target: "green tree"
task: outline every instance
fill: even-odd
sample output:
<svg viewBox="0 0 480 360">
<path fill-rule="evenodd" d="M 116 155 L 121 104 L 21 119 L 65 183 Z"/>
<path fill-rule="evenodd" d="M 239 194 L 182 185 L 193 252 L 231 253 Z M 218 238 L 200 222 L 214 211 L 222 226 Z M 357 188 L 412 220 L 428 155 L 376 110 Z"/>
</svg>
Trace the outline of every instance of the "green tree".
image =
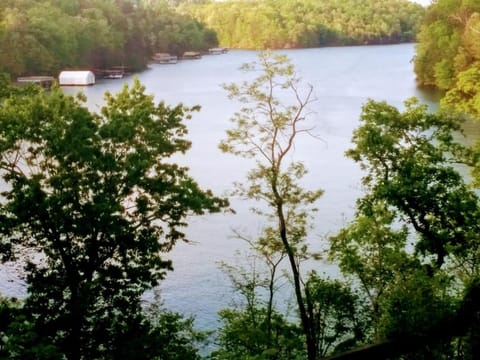
<svg viewBox="0 0 480 360">
<path fill-rule="evenodd" d="M 363 108 L 361 117 L 362 125 L 354 132 L 353 139 L 354 147 L 346 153 L 368 172 L 362 180 L 372 199 L 385 201 L 387 206 L 393 208 L 398 216 L 413 227 L 419 236 L 415 246 L 417 251 L 431 260 L 434 267 L 441 268 L 444 264 L 447 256 L 451 258 L 466 256 L 479 246 L 478 198 L 474 192 L 468 188 L 461 176 L 452 166 L 452 162 L 461 161 L 465 150 L 454 139 L 453 133 L 460 128 L 458 119 L 447 115 L 429 114 L 425 105 L 419 105 L 417 100 L 412 99 L 405 102 L 406 109 L 403 113 L 394 107 L 382 102 L 369 101 Z"/>
<path fill-rule="evenodd" d="M 0 297 L 0 359 L 5 360 L 9 359 L 14 360 L 21 359 L 32 360 L 36 359 L 41 360 L 61 360 L 63 357 L 56 346 L 41 339 L 41 337 L 35 330 L 34 326 L 29 317 L 24 314 L 23 307 L 23 303 L 15 299 L 7 299 Z"/>
<path fill-rule="evenodd" d="M 198 5 L 183 6 L 184 10 L 203 22 L 216 31 L 220 42 L 225 46 L 237 48 L 284 48 L 315 47 L 329 45 L 396 43 L 409 41 L 413 41 L 425 10 L 419 5 L 411 2 L 387 0 L 379 1 L 362 1 L 361 5 L 356 0 L 325 0 L 320 2 L 313 0 L 272 0 L 254 1 L 231 0 L 218 2 L 213 1 Z"/>
<path fill-rule="evenodd" d="M 383 336 L 379 328 L 382 315 L 381 305 L 384 298 L 388 295 L 397 274 L 409 261 L 405 248 L 407 241 L 408 232 L 406 228 L 392 229 L 395 216 L 381 200 L 377 202 L 366 202 L 357 211 L 355 219 L 335 236 L 330 238 L 330 258 L 337 262 L 343 275 L 352 278 L 358 285 L 369 305 L 369 312 L 371 319 L 369 338 L 375 341 L 380 341 Z"/>
<path fill-rule="evenodd" d="M 155 104 L 152 96 L 146 95 L 144 87 L 136 80 L 130 89 L 126 85 L 116 97 L 106 93 L 106 105 L 99 114 L 92 114 L 76 100 L 55 89 L 50 93 L 38 92 L 32 95 L 9 96 L 3 100 L 0 110 L 0 170 L 7 187 L 3 193 L 0 210 L 3 236 L 12 245 L 14 256 L 21 249 L 30 249 L 36 256 L 26 262 L 28 292 L 25 307 L 36 332 L 43 340 L 58 347 L 67 359 L 112 358 L 126 351 L 149 357 L 148 352 L 143 352 L 139 334 L 148 332 L 149 326 L 142 315 L 140 298 L 144 291 L 158 284 L 172 264 L 161 256 L 179 242 L 187 239 L 182 231 L 188 215 L 220 210 L 227 202 L 199 188 L 186 169 L 168 161 L 171 154 L 187 152 L 191 143 L 185 139 L 187 129 L 183 122 L 196 108 L 189 109 L 181 105 L 169 107 L 162 103 Z"/>
<path fill-rule="evenodd" d="M 7 0 L 0 3 L 0 70 L 15 76 L 29 74 L 48 74 L 55 75 L 65 67 L 87 67 L 99 69 L 122 65 L 134 70 L 144 69 L 151 55 L 159 51 L 167 51 L 180 54 L 189 49 L 204 50 L 219 44 L 215 33 L 190 16 L 178 13 L 165 2 L 118 0 L 113 1 L 95 0 L 82 1 L 66 0 L 14 1 Z"/>
<path fill-rule="evenodd" d="M 223 324 L 219 330 L 216 337 L 219 348 L 212 355 L 213 359 L 291 359 L 302 358 L 304 354 L 301 332 L 297 325 L 287 320 L 288 316 L 282 315 L 278 308 L 277 292 L 289 281 L 280 274 L 280 266 L 286 255 L 274 228 L 266 228 L 263 235 L 254 241 L 236 231 L 236 236 L 246 242 L 248 246 L 245 256 L 245 263 L 240 256 L 240 252 L 236 253 L 240 263 L 233 265 L 221 262 L 221 268 L 229 278 L 235 292 L 232 307 L 221 310 L 219 314 Z M 288 308 L 288 304 L 283 304 L 282 309 Z"/>
<path fill-rule="evenodd" d="M 309 224 L 309 215 L 314 210 L 313 205 L 322 194 L 321 190 L 306 190 L 298 184 L 307 171 L 301 162 L 290 161 L 290 155 L 298 136 L 309 132 L 305 124 L 305 117 L 309 112 L 308 106 L 314 100 L 312 86 L 302 87 L 293 67 L 286 56 L 265 52 L 261 52 L 256 62 L 242 66 L 242 70 L 260 73 L 258 77 L 251 81 L 240 85 L 232 84 L 225 86 L 230 97 L 239 101 L 243 106 L 231 119 L 235 127 L 227 131 L 227 138 L 219 144 L 222 150 L 241 157 L 254 159 L 256 165 L 247 175 L 248 181 L 244 184 L 237 184 L 236 193 L 253 200 L 263 202 L 267 208 L 257 208 L 257 213 L 263 214 L 275 230 L 275 236 L 281 244 L 289 263 L 289 271 L 292 278 L 297 307 L 303 333 L 305 337 L 308 359 L 317 359 L 317 351 L 313 323 L 304 301 L 302 276 L 299 265 L 303 259 L 312 257 L 305 242 Z"/>
<path fill-rule="evenodd" d="M 305 286 L 305 301 L 307 304 L 307 308 L 315 328 L 314 332 L 316 339 L 318 358 L 324 358 L 330 354 L 348 350 L 357 345 L 362 343 L 365 336 L 364 332 L 365 328 L 365 317 L 362 304 L 358 295 L 354 294 L 349 285 L 338 280 L 324 279 L 314 272 L 311 272 L 308 277 Z"/>
<path fill-rule="evenodd" d="M 479 69 L 480 53 L 478 43 L 480 31 L 480 5 L 479 1 L 463 0 L 439 0 L 434 2 L 428 8 L 418 36 L 418 41 L 414 63 L 418 82 L 422 85 L 431 86 L 442 90 L 447 93 L 442 105 L 459 112 L 466 113 L 474 117 L 478 117 L 477 93 L 475 85 L 475 81 Z"/>
<path fill-rule="evenodd" d="M 480 79 L 480 64 L 475 64 L 474 66 L 458 74 L 454 87 L 448 91 L 441 101 L 441 105 L 445 108 L 453 109 L 453 111 L 465 114 L 469 114 L 475 118 L 480 119 L 480 90 L 478 86 Z"/>
<path fill-rule="evenodd" d="M 297 325 L 288 321 L 279 313 L 275 311 L 273 314 L 267 315 L 266 307 L 257 306 L 248 312 L 241 309 L 223 309 L 219 314 L 223 325 L 220 329 L 217 338 L 218 349 L 213 352 L 211 356 L 211 360 L 233 360 L 237 359 L 248 360 L 269 360 L 273 359 L 282 360 L 287 360 L 304 359 L 304 350 L 302 344 L 302 334 Z M 267 321 L 269 321 L 272 328 L 273 342 L 266 337 L 267 331 Z M 271 320 L 266 320 L 269 315 Z"/>
<path fill-rule="evenodd" d="M 198 360 L 202 357 L 199 354 L 199 347 L 205 343 L 208 333 L 199 331 L 194 328 L 194 317 L 184 318 L 181 314 L 169 311 L 163 308 L 159 290 L 155 289 L 153 292 L 153 298 L 150 304 L 144 310 L 146 318 L 150 325 L 149 333 L 145 339 L 140 339 L 143 343 L 147 342 L 149 347 L 146 351 L 150 353 L 145 357 L 165 360 Z M 130 359 L 134 359 L 140 356 L 134 353 L 136 349 L 130 349 L 129 353 L 117 358 Z"/>
<path fill-rule="evenodd" d="M 393 208 L 388 209 L 382 199 L 377 202 L 362 198 L 355 219 L 336 236 L 331 238 L 332 245 L 330 250 L 331 258 L 338 261 L 342 273 L 354 282 L 368 305 L 368 310 L 365 314 L 366 323 L 364 340 L 373 343 L 380 343 L 386 340 L 393 340 L 407 336 L 426 336 L 431 327 L 453 314 L 456 308 L 458 299 L 454 296 L 455 280 L 448 270 L 434 270 L 422 264 L 422 260 L 407 251 L 407 239 L 413 237 L 405 225 L 399 228 L 398 219 Z M 433 352 L 441 351 L 436 356 L 452 352 L 448 342 L 439 349 L 433 348 Z M 413 359 L 429 354 L 428 350 L 412 353 Z"/>
<path fill-rule="evenodd" d="M 447 332 L 445 326 L 459 309 L 464 291 L 478 276 L 478 258 L 480 242 L 478 228 L 480 212 L 478 196 L 465 182 L 453 164 L 464 160 L 469 151 L 455 141 L 454 133 L 460 130 L 459 120 L 443 113 L 432 114 L 415 100 L 407 100 L 404 113 L 384 102 L 369 101 L 364 107 L 361 116 L 362 125 L 354 132 L 352 149 L 347 152 L 366 171 L 363 179 L 365 194 L 357 203 L 356 218 L 332 240 L 331 255 L 338 260 L 343 273 L 353 278 L 370 303 L 372 342 L 417 338 L 424 339 L 424 347 L 417 345 L 404 355 L 404 359 L 462 358 L 461 352 L 452 339 L 455 335 L 441 336 Z M 456 330 L 457 334 L 465 334 L 469 325 L 465 323 L 464 328 Z"/>
</svg>

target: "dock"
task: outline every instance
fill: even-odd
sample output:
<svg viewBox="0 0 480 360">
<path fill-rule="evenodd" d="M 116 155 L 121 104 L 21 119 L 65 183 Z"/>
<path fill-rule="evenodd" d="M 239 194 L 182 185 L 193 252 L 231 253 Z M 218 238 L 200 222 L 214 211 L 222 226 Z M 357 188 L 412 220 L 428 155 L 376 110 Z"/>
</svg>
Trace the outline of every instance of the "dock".
<svg viewBox="0 0 480 360">
<path fill-rule="evenodd" d="M 176 64 L 178 61 L 178 57 L 174 55 L 172 55 L 168 53 L 157 53 L 152 56 L 151 60 L 153 63 L 164 64 Z"/>
<path fill-rule="evenodd" d="M 224 54 L 228 52 L 228 49 L 223 47 L 217 47 L 215 48 L 210 48 L 208 51 L 209 54 L 214 55 Z"/>
<path fill-rule="evenodd" d="M 28 76 L 24 77 L 18 77 L 17 79 L 17 83 L 22 84 L 36 84 L 40 86 L 45 89 L 50 89 L 56 81 L 55 77 L 49 76 Z"/>
<path fill-rule="evenodd" d="M 189 52 L 185 52 L 182 57 L 184 59 L 190 59 L 188 60 L 195 59 L 199 59 L 201 58 L 201 54 L 200 52 L 188 51 Z"/>
</svg>

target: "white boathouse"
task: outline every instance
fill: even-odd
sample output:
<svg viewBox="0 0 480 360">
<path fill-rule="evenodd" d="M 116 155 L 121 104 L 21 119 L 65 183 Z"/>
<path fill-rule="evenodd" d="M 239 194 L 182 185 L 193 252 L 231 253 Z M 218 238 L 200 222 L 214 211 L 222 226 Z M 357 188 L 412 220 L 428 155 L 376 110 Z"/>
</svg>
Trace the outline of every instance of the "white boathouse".
<svg viewBox="0 0 480 360">
<path fill-rule="evenodd" d="M 89 71 L 62 71 L 59 75 L 59 85 L 68 86 L 86 86 L 95 84 L 95 76 L 93 72 Z"/>
</svg>

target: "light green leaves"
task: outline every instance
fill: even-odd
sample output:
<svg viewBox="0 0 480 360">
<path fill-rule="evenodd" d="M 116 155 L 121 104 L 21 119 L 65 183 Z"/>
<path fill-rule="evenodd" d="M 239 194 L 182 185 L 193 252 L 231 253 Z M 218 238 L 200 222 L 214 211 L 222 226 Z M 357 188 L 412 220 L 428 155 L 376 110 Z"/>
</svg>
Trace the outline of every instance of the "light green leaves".
<svg viewBox="0 0 480 360">
<path fill-rule="evenodd" d="M 480 63 L 476 63 L 470 68 L 459 73 L 453 87 L 447 92 L 441 103 L 443 107 L 450 109 L 461 114 L 468 114 L 475 118 L 480 119 L 480 90 L 479 86 L 480 82 Z"/>
</svg>

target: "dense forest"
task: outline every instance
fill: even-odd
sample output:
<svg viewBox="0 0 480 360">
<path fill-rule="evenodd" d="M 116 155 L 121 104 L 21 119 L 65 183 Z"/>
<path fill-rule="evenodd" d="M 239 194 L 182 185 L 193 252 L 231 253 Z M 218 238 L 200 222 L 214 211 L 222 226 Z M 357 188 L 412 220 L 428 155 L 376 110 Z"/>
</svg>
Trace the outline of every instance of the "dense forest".
<svg viewBox="0 0 480 360">
<path fill-rule="evenodd" d="M 393 43 L 413 41 L 424 11 L 421 6 L 405 1 L 387 0 L 362 2 L 361 8 L 353 1 L 330 0 L 321 2 L 308 0 L 280 1 L 217 1 L 105 0 L 5 0 L 0 3 L 0 71 L 14 75 L 55 75 L 63 68 L 82 68 L 101 69 L 116 66 L 125 66 L 136 71 L 145 67 L 152 54 L 162 51 L 181 56 L 185 51 L 203 51 L 219 45 L 235 48 L 257 48 L 313 47 L 331 45 L 374 44 Z"/>
<path fill-rule="evenodd" d="M 421 28 L 418 37 L 417 53 L 415 59 L 415 69 L 420 85 L 432 86 L 446 92 L 443 104 L 461 112 L 467 112 L 479 118 L 480 114 L 480 89 L 478 85 L 480 81 L 480 2 L 468 0 L 438 0 L 429 8 L 427 15 Z"/>
<path fill-rule="evenodd" d="M 125 66 L 133 70 L 139 70 L 145 67 L 151 55 L 156 52 L 169 52 L 180 56 L 186 50 L 205 50 L 218 44 L 215 33 L 191 17 L 177 13 L 164 1 L 147 2 L 143 1 L 119 0 L 106 1 L 102 0 L 6 0 L 0 2 L 0 70 L 14 75 L 56 75 L 62 68 L 107 68 L 113 66 Z"/>
<path fill-rule="evenodd" d="M 186 122 L 199 107 L 158 103 L 137 79 L 114 95 L 105 93 L 105 105 L 95 114 L 85 106 L 83 94 L 71 98 L 55 85 L 49 92 L 36 86 L 15 87 L 7 74 L 0 76 L 0 175 L 4 186 L 0 198 L 0 261 L 18 262 L 28 289 L 25 299 L 0 298 L 0 360 L 199 360 L 318 360 L 322 359 L 477 360 L 480 356 L 480 148 L 457 141 L 466 116 L 480 117 L 479 6 L 476 0 L 438 0 L 427 9 L 420 32 L 415 67 L 420 83 L 446 91 L 440 111 L 433 113 L 416 99 L 406 99 L 401 109 L 373 98 L 364 104 L 346 156 L 361 167 L 363 192 L 357 201 L 353 218 L 337 233 L 325 237 L 321 254 L 311 250 L 312 230 L 323 189 L 302 187 L 307 165 L 292 155 L 301 136 L 313 135 L 309 126 L 310 104 L 316 101 L 313 87 L 299 77 L 288 57 L 272 51 L 261 51 L 254 62 L 242 65 L 247 81 L 223 85 L 230 99 L 240 104 L 218 149 L 251 162 L 245 178 L 235 183 L 232 194 L 246 200 L 265 225 L 256 238 L 235 229 L 234 236 L 247 243 L 245 260 L 220 265 L 235 292 L 235 304 L 219 311 L 220 325 L 212 335 L 195 330 L 193 320 L 163 309 L 160 300 L 146 305 L 141 296 L 157 287 L 174 265 L 165 255 L 180 241 L 189 241 L 183 230 L 193 216 L 232 210 L 227 199 L 199 186 L 186 167 L 175 164 L 175 155 L 186 153 L 191 148 Z M 1 3 L 0 64 L 8 74 L 54 71 L 62 66 L 113 65 L 121 58 L 123 63 L 141 67 L 150 51 L 181 51 L 178 45 L 198 49 L 217 42 L 214 29 L 223 43 L 221 32 L 200 15 L 210 7 L 220 9 L 224 19 L 230 19 L 224 4 L 202 1 L 5 0 Z M 334 18 L 366 18 L 389 4 L 399 14 L 410 9 L 420 17 L 407 24 L 392 20 L 402 31 L 396 34 L 374 22 L 357 33 L 358 38 L 317 23 L 305 37 L 331 34 L 337 43 L 407 41 L 423 12 L 417 6 L 394 0 L 369 3 L 361 10 L 343 8 Z M 267 18 L 285 22 L 293 15 L 322 17 L 317 11 L 301 11 L 309 6 L 325 7 L 331 2 L 282 2 L 250 2 L 251 16 L 267 19 L 262 10 L 274 11 Z M 317 46 L 276 30 L 254 23 L 263 42 L 251 42 L 251 47 Z M 342 276 L 335 280 L 324 276 L 321 259 L 336 264 Z M 288 42 L 267 36 L 259 29 L 279 32 Z M 209 340 L 216 345 L 208 355 L 198 349 Z M 458 163 L 472 171 L 468 179 L 459 171 Z M 236 1 L 233 11 L 247 5 Z M 292 294 L 292 303 L 284 297 L 285 292 Z M 235 27 L 245 19 L 238 15 Z"/>
<path fill-rule="evenodd" d="M 327 0 L 323 1 L 309 0 L 281 0 L 248 1 L 231 0 L 227 1 L 209 1 L 199 5 L 187 5 L 182 9 L 215 30 L 222 46 L 237 48 L 262 49 L 269 48 L 295 48 L 316 47 L 330 45 L 350 45 L 383 44 L 415 41 L 416 32 L 424 13 L 424 8 L 408 1 L 388 0 L 364 0 L 360 6 L 357 0 Z"/>
</svg>

